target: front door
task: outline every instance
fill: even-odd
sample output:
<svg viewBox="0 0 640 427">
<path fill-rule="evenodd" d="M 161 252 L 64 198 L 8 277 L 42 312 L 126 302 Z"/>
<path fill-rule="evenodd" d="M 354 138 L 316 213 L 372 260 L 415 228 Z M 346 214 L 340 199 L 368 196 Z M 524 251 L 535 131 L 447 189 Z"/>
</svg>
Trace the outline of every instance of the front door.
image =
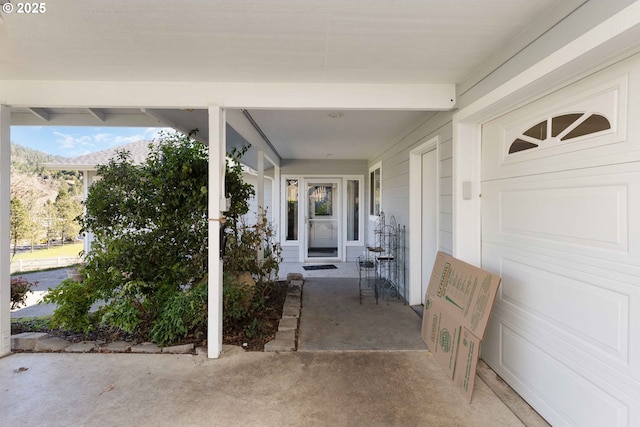
<svg viewBox="0 0 640 427">
<path fill-rule="evenodd" d="M 307 199 L 305 216 L 306 224 L 306 260 L 336 259 L 340 257 L 340 208 L 340 189 L 339 180 L 328 179 L 306 181 Z"/>
<path fill-rule="evenodd" d="M 423 269 L 421 292 L 422 303 L 424 304 L 426 292 L 430 278 L 430 273 L 433 267 L 438 249 L 438 154 L 437 150 L 434 149 L 426 153 L 422 154 L 422 189 L 421 193 L 422 213 L 421 218 L 422 224 L 422 271 Z"/>
</svg>

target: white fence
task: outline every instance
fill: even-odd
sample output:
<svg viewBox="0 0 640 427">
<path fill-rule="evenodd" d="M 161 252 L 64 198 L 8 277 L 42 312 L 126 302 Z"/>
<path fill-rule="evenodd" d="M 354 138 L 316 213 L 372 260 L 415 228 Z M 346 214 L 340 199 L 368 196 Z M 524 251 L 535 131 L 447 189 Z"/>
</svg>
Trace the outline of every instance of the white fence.
<svg viewBox="0 0 640 427">
<path fill-rule="evenodd" d="M 12 274 L 16 272 L 25 272 L 60 267 L 64 267 L 80 263 L 83 259 L 80 257 L 59 257 L 55 258 L 26 260 L 16 260 L 11 262 L 10 267 L 10 271 Z"/>
</svg>

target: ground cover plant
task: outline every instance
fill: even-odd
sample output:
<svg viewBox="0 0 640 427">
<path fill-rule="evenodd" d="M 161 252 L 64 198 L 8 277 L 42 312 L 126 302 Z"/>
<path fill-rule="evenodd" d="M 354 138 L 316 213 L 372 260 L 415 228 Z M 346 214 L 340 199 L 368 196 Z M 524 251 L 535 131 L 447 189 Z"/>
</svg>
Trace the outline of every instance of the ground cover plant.
<svg viewBox="0 0 640 427">
<path fill-rule="evenodd" d="M 207 313 L 208 150 L 206 145 L 189 136 L 167 132 L 154 144 L 146 161 L 139 165 L 134 164 L 128 152 L 121 152 L 107 164 L 98 167 L 99 180 L 91 186 L 85 203 L 86 213 L 80 218 L 84 232 L 92 232 L 94 236 L 92 248 L 85 256 L 86 264 L 79 268 L 82 277 L 81 281 L 65 280 L 45 297 L 45 301 L 58 305 L 51 319 L 51 327 L 88 332 L 103 328 L 114 328 L 163 345 L 189 340 L 202 342 L 206 337 Z M 226 192 L 232 203 L 225 226 L 225 271 L 229 271 L 224 280 L 225 331 L 232 323 L 245 334 L 245 339 L 266 334 L 262 329 L 266 308 L 279 295 L 284 299 L 283 285 L 274 282 L 280 257 L 280 245 L 273 241 L 273 229 L 263 217 L 254 224 L 245 224 L 249 198 L 253 196 L 253 188 L 242 180 L 242 167 L 239 161 L 244 152 L 234 150 L 227 161 Z"/>
</svg>

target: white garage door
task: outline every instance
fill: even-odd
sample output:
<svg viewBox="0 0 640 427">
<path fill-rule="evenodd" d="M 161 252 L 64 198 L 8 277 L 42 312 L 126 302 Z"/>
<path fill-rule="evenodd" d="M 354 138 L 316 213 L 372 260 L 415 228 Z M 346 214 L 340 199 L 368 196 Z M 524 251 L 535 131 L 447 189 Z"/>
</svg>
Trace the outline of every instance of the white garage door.
<svg viewBox="0 0 640 427">
<path fill-rule="evenodd" d="M 482 127 L 482 268 L 501 274 L 503 280 L 482 352 L 483 359 L 553 425 L 590 426 L 640 426 L 640 56 L 635 56 L 505 115 Z"/>
</svg>

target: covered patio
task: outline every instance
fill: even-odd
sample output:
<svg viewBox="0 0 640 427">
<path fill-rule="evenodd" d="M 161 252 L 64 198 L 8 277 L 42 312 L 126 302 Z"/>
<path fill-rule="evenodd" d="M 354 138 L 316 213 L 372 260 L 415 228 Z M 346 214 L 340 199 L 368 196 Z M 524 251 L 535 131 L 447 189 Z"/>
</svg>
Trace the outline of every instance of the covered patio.
<svg viewBox="0 0 640 427">
<path fill-rule="evenodd" d="M 383 212 L 407 227 L 406 287 L 409 305 L 421 305 L 435 252 L 442 251 L 504 277 L 481 357 L 554 425 L 639 425 L 640 417 L 640 348 L 639 333 L 640 221 L 640 126 L 634 119 L 640 110 L 640 0 L 504 1 L 500 0 L 408 1 L 300 2 L 217 1 L 178 7 L 163 0 L 153 5 L 115 0 L 106 10 L 102 4 L 64 0 L 49 5 L 39 16 L 4 12 L 0 17 L 0 243 L 0 355 L 9 354 L 9 182 L 11 127 L 16 125 L 165 126 L 186 132 L 199 127 L 199 136 L 210 145 L 208 359 L 224 356 L 221 340 L 222 286 L 218 234 L 226 206 L 224 191 L 224 158 L 228 148 L 249 142 L 253 148 L 244 161 L 256 170 L 257 206 L 270 206 L 287 262 L 354 262 L 375 239 L 374 228 Z M 372 412 L 411 405 L 412 417 L 422 409 L 409 382 L 420 375 L 408 366 L 397 386 L 403 401 L 374 405 Z M 275 356 L 275 365 L 295 360 L 292 370 L 322 379 L 324 372 L 306 363 L 332 366 L 326 355 Z M 346 353 L 334 385 L 353 381 L 352 372 L 368 378 L 373 371 L 353 367 L 358 356 Z M 346 407 L 314 388 L 307 377 L 291 377 L 302 389 L 345 411 Z M 364 378 L 354 406 L 377 399 Z M 607 127 L 583 130 L 591 114 L 607 116 Z M 410 355 L 387 353 L 366 356 L 393 361 Z M 319 412 L 330 420 L 357 422 L 357 418 Z M 202 390 L 217 379 L 205 376 L 204 385 L 191 377 L 194 389 Z M 408 418 L 386 411 L 411 424 L 429 423 L 429 418 Z M 243 368 L 261 374 L 256 366 L 242 362 Z M 435 376 L 425 362 L 411 361 Z M 473 405 L 461 410 L 473 419 Z M 394 419 L 377 418 L 377 424 L 393 423 Z M 272 389 L 258 380 L 257 391 Z M 287 398 L 264 403 L 287 405 Z M 270 356 L 239 356 L 239 360 Z M 511 150 L 512 142 L 525 151 Z"/>
</svg>

